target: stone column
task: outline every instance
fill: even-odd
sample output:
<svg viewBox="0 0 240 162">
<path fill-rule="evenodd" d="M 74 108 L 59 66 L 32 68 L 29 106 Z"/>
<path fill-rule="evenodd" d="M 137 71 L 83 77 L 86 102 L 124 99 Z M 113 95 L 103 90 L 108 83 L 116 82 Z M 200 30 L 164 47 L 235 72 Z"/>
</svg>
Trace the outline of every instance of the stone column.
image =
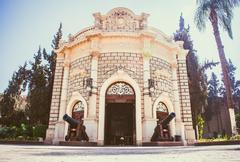
<svg viewBox="0 0 240 162">
<path fill-rule="evenodd" d="M 152 101 L 149 90 L 148 80 L 151 79 L 150 74 L 150 67 L 151 49 L 151 39 L 149 38 L 144 38 L 143 43 L 143 70 L 144 88 L 144 109 L 143 128 L 143 142 L 148 142 L 150 141 L 156 125 L 156 119 L 153 118 L 153 112 Z"/>
<path fill-rule="evenodd" d="M 96 142 L 97 140 L 97 119 L 96 115 L 97 97 L 97 76 L 98 64 L 98 60 L 99 52 L 94 51 L 92 52 L 91 53 L 92 58 L 91 65 L 91 77 L 93 80 L 93 84 L 92 91 L 89 98 L 89 102 L 87 116 L 84 120 L 84 124 L 86 127 L 86 131 L 89 137 L 89 141 L 92 142 Z"/>
<path fill-rule="evenodd" d="M 49 121 L 49 125 L 47 130 L 46 135 L 45 143 L 51 144 L 53 139 L 54 139 L 55 125 L 56 124 L 58 120 L 60 104 L 61 90 L 62 81 L 63 75 L 64 59 L 61 53 L 57 55 L 55 72 L 54 76 L 54 80 L 53 87 L 51 104 Z"/>
<path fill-rule="evenodd" d="M 229 117 L 230 119 L 231 129 L 232 135 L 236 135 L 237 134 L 237 130 L 236 127 L 237 129 L 235 116 L 234 109 L 235 108 L 228 108 Z"/>
<path fill-rule="evenodd" d="M 93 79 L 93 83 L 91 92 L 89 97 L 89 101 L 87 115 L 84 120 L 84 124 L 86 127 L 86 131 L 89 137 L 89 141 L 92 142 L 97 142 L 97 131 L 98 129 L 97 124 L 98 126 L 96 113 L 97 101 L 97 89 L 98 91 L 97 82 L 98 63 L 99 52 L 99 48 L 98 47 L 99 41 L 98 37 L 94 37 L 93 39 L 92 37 L 91 44 L 90 55 L 92 56 L 91 63 L 91 76 L 89 76 Z"/>
<path fill-rule="evenodd" d="M 183 50 L 179 50 L 179 52 L 177 55 L 177 64 L 178 68 L 177 71 L 178 83 L 180 99 L 181 114 L 182 120 L 184 124 L 185 134 L 185 138 L 189 144 L 195 141 L 195 133 L 193 129 L 192 118 L 191 109 L 190 98 L 188 82 L 187 70 L 186 63 L 186 59 L 187 51 Z"/>
<path fill-rule="evenodd" d="M 62 84 L 61 97 L 59 113 L 58 120 L 55 127 L 55 134 L 53 142 L 53 144 L 58 144 L 60 140 L 61 141 L 64 141 L 65 123 L 64 119 L 63 121 L 63 116 L 66 112 L 67 100 L 68 84 L 69 74 L 70 63 L 69 60 L 65 60 L 64 63 L 64 68 Z"/>
<path fill-rule="evenodd" d="M 176 135 L 180 135 L 182 139 L 182 140 L 185 144 L 185 139 L 184 128 L 183 130 L 184 126 L 184 123 L 182 121 L 181 113 L 180 100 L 178 86 L 177 69 L 177 64 L 176 62 L 172 64 L 172 78 L 173 86 L 174 102 L 173 100 L 174 104 L 174 110 L 176 114 L 175 121 L 175 133 Z"/>
</svg>

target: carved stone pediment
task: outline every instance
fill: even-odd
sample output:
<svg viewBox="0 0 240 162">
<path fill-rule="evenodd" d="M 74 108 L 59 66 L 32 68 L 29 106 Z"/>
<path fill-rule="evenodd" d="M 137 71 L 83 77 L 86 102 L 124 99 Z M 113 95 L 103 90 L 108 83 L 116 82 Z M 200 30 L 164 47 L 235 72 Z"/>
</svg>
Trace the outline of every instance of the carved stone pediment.
<svg viewBox="0 0 240 162">
<path fill-rule="evenodd" d="M 93 15 L 95 19 L 95 27 L 104 31 L 132 31 L 144 29 L 147 27 L 147 17 L 150 15 L 143 13 L 140 15 L 136 15 L 130 10 L 126 8 L 122 8 L 120 7 L 121 8 L 116 8 L 110 11 L 105 15 L 100 15 L 102 14 L 98 13 L 93 14 Z"/>
</svg>

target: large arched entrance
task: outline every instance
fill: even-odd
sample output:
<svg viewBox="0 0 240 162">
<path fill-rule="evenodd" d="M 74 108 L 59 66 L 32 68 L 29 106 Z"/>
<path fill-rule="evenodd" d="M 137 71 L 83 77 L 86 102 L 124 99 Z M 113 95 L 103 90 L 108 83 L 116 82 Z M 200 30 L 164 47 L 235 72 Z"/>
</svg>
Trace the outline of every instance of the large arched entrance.
<svg viewBox="0 0 240 162">
<path fill-rule="evenodd" d="M 105 124 L 104 139 L 105 145 L 131 145 L 136 144 L 136 127 L 135 129 L 136 124 L 135 113 L 136 115 L 135 108 L 135 93 L 132 87 L 128 84 L 124 82 L 116 82 L 109 86 L 109 87 L 106 92 L 105 111 Z"/>
</svg>

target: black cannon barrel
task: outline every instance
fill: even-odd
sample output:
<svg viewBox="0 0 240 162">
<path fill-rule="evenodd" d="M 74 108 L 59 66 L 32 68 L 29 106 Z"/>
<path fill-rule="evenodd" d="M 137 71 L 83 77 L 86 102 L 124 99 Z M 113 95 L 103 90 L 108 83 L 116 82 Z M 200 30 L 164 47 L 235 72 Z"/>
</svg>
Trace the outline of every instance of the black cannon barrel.
<svg viewBox="0 0 240 162">
<path fill-rule="evenodd" d="M 81 122 L 72 118 L 66 114 L 63 116 L 63 120 L 67 122 L 73 127 L 77 127 L 77 125 Z"/>
<path fill-rule="evenodd" d="M 171 112 L 167 117 L 160 121 L 160 122 L 162 125 L 166 125 L 176 116 L 174 112 Z"/>
</svg>

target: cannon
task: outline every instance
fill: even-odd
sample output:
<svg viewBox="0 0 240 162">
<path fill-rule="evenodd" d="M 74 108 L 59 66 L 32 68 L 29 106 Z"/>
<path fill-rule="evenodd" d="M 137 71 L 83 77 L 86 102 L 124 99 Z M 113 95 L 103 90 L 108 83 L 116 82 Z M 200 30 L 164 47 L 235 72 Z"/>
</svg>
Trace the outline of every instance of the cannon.
<svg viewBox="0 0 240 162">
<path fill-rule="evenodd" d="M 154 130 L 154 132 L 151 138 L 151 141 L 162 141 L 167 139 L 169 138 L 164 137 L 164 129 L 162 128 L 166 127 L 167 127 L 167 126 L 174 117 L 176 116 L 174 112 L 171 113 L 165 118 L 158 123 Z"/>
<path fill-rule="evenodd" d="M 78 120 L 72 118 L 66 114 L 63 116 L 63 120 L 69 123 L 70 127 L 69 125 L 68 133 L 65 137 L 66 142 L 67 141 L 71 140 L 69 141 L 89 141 L 88 135 L 87 134 L 85 130 L 86 130 L 86 128 L 83 124 L 83 121 L 82 120 L 78 121 Z"/>
<path fill-rule="evenodd" d="M 176 116 L 174 112 L 171 112 L 167 117 L 160 121 L 160 124 L 164 125 L 164 126 L 168 124 L 169 124 L 170 121 Z"/>
<path fill-rule="evenodd" d="M 71 127 L 77 127 L 78 124 L 80 124 L 80 121 L 77 120 L 72 118 L 66 114 L 63 116 L 63 120 L 69 123 Z"/>
</svg>

